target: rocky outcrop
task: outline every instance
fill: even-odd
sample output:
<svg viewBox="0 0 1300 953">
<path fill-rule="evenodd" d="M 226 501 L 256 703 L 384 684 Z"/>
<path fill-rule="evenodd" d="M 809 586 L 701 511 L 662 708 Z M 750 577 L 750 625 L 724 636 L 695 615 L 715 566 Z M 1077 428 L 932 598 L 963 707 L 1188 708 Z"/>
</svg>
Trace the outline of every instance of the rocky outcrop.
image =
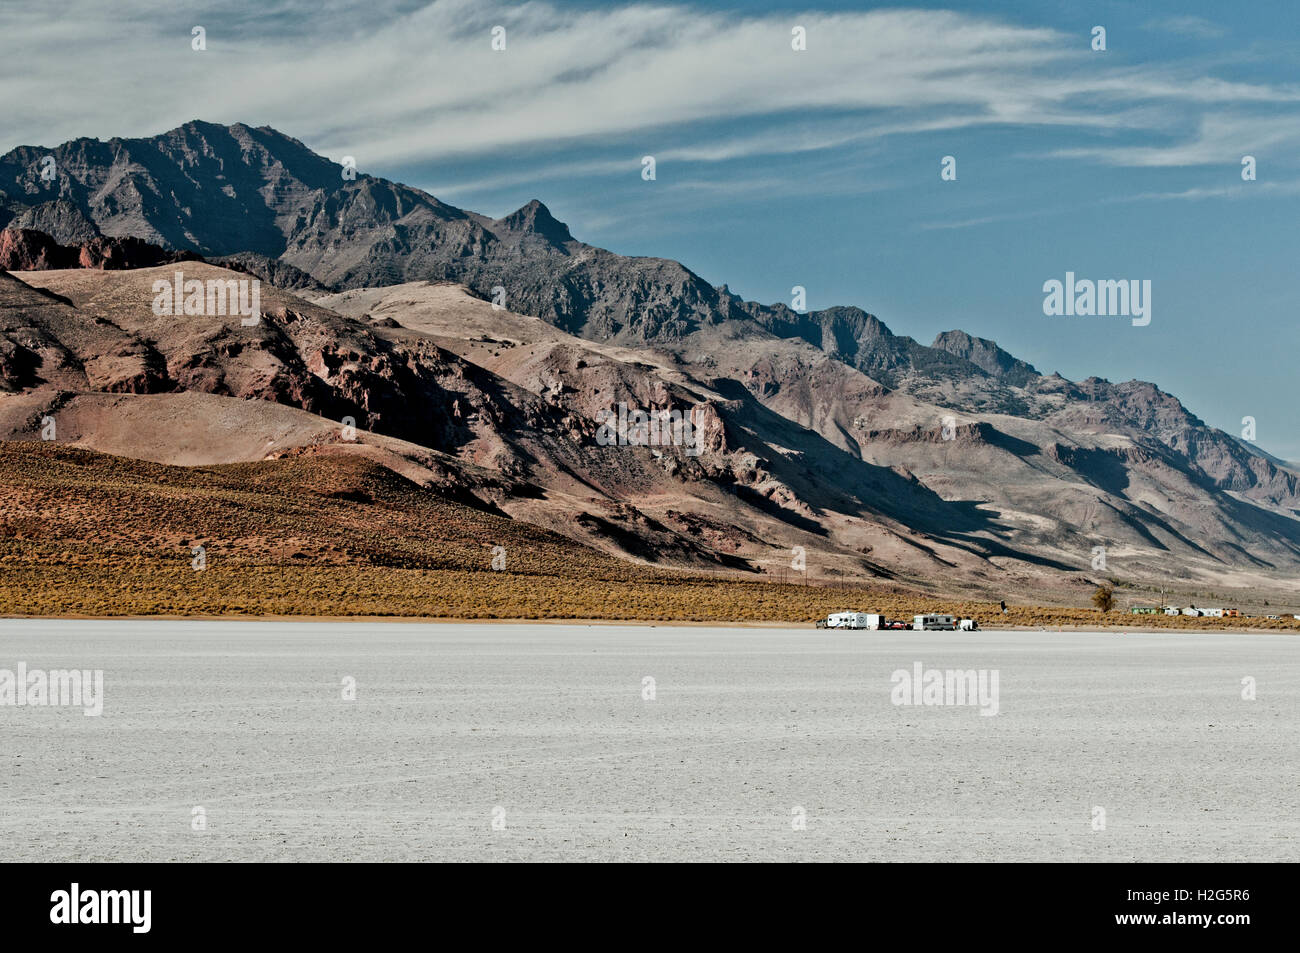
<svg viewBox="0 0 1300 953">
<path fill-rule="evenodd" d="M 969 361 L 990 375 L 1014 386 L 1022 386 L 1040 376 L 1033 366 L 1012 356 L 991 340 L 975 337 L 961 330 L 955 330 L 939 333 L 931 347 L 946 352 Z"/>
<path fill-rule="evenodd" d="M 26 271 L 81 268 L 104 270 L 119 270 L 150 267 L 183 261 L 202 260 L 193 252 L 168 250 L 133 237 L 117 238 L 98 235 L 78 244 L 62 245 L 46 233 L 26 228 L 7 228 L 0 231 L 0 269 L 11 271 Z"/>
</svg>

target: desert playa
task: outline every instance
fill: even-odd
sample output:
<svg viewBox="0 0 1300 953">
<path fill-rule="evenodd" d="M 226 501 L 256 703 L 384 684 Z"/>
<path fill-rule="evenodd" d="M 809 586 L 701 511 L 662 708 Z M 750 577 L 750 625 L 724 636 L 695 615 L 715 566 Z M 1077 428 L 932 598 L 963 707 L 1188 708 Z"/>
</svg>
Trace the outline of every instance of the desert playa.
<svg viewBox="0 0 1300 953">
<path fill-rule="evenodd" d="M 1300 641 L 1280 634 L 1064 632 L 826 632 L 807 628 L 423 623 L 10 620 L 0 623 L 0 667 L 103 670 L 103 715 L 56 707 L 1 708 L 0 830 L 10 860 L 777 860 L 1294 861 L 1300 858 L 1300 806 L 1295 739 L 1300 731 Z M 927 671 L 998 674 L 995 716 L 969 705 L 895 703 L 891 677 Z"/>
</svg>

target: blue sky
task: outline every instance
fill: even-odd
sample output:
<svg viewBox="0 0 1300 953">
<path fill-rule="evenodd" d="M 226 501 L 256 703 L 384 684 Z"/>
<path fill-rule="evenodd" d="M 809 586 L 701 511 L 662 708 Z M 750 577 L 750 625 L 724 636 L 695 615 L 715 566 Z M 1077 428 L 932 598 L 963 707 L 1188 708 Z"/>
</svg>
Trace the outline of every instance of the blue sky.
<svg viewBox="0 0 1300 953">
<path fill-rule="evenodd" d="M 976 4 L 646 4 L 423 2 L 307 3 L 164 5 L 125 0 L 108 13 L 92 0 L 72 0 L 67 9 L 19 1 L 0 10 L 0 145 L 55 144 L 72 136 L 150 135 L 189 119 L 274 125 L 334 159 L 354 155 L 361 170 L 419 186 L 454 204 L 497 216 L 538 197 L 583 240 L 621 253 L 669 256 L 750 299 L 788 302 L 792 285 L 807 287 L 809 308 L 855 303 L 924 343 L 951 327 L 989 338 L 1046 373 L 1155 381 L 1208 422 L 1237 435 L 1243 416 L 1256 417 L 1261 448 L 1300 461 L 1298 275 L 1300 271 L 1300 5 L 1284 1 L 1243 4 L 996 2 Z M 1134 328 L 1125 317 L 1044 317 L 1042 285 L 1071 271 L 1086 278 L 1150 279 L 1152 323 Z M 807 50 L 790 50 L 790 29 L 807 28 Z M 957 158 L 957 181 L 939 178 L 944 155 Z M 505 26 L 506 51 L 490 50 L 490 29 Z M 207 51 L 190 49 L 191 27 L 207 31 Z M 1257 159 L 1257 181 L 1241 180 L 1244 155 Z M 640 177 L 644 155 L 656 156 L 656 181 Z M 1089 48 L 1097 24 L 1106 28 L 1106 51 Z"/>
</svg>

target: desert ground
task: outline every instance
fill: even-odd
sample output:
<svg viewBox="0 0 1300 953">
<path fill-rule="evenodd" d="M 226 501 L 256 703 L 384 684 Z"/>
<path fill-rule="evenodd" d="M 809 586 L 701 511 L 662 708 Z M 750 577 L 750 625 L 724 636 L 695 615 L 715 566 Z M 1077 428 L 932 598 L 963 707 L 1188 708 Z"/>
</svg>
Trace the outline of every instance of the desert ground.
<svg viewBox="0 0 1300 953">
<path fill-rule="evenodd" d="M 104 714 L 86 718 L 78 708 L 0 706 L 0 827 L 6 861 L 420 860 L 1300 861 L 1300 754 L 1300 640 L 1291 634 L 1061 632 L 830 632 L 801 628 L 424 623 L 20 620 L 0 621 L 0 667 L 103 669 Z M 998 714 L 984 717 L 976 706 L 895 706 L 891 674 L 923 667 L 997 671 Z M 1255 699 L 1242 698 L 1246 677 L 1255 680 Z M 343 698 L 348 678 L 355 679 L 355 700 Z M 199 807 L 207 829 L 191 829 Z"/>
</svg>

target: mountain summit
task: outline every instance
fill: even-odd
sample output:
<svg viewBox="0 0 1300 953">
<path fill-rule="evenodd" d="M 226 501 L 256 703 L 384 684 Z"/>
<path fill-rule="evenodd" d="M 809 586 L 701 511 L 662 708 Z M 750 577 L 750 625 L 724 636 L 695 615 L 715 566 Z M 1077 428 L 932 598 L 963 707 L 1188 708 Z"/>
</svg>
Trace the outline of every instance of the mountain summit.
<svg viewBox="0 0 1300 953">
<path fill-rule="evenodd" d="M 971 362 L 989 374 L 1016 386 L 1022 386 L 1040 375 L 1034 367 L 1025 362 L 1015 358 L 991 340 L 975 337 L 960 329 L 940 333 L 932 344 L 933 348 L 942 350 Z"/>
<path fill-rule="evenodd" d="M 555 219 L 548 208 L 537 199 L 533 199 L 518 210 L 498 220 L 494 224 L 504 230 L 540 236 L 558 246 L 574 240 L 566 224 Z"/>
</svg>

